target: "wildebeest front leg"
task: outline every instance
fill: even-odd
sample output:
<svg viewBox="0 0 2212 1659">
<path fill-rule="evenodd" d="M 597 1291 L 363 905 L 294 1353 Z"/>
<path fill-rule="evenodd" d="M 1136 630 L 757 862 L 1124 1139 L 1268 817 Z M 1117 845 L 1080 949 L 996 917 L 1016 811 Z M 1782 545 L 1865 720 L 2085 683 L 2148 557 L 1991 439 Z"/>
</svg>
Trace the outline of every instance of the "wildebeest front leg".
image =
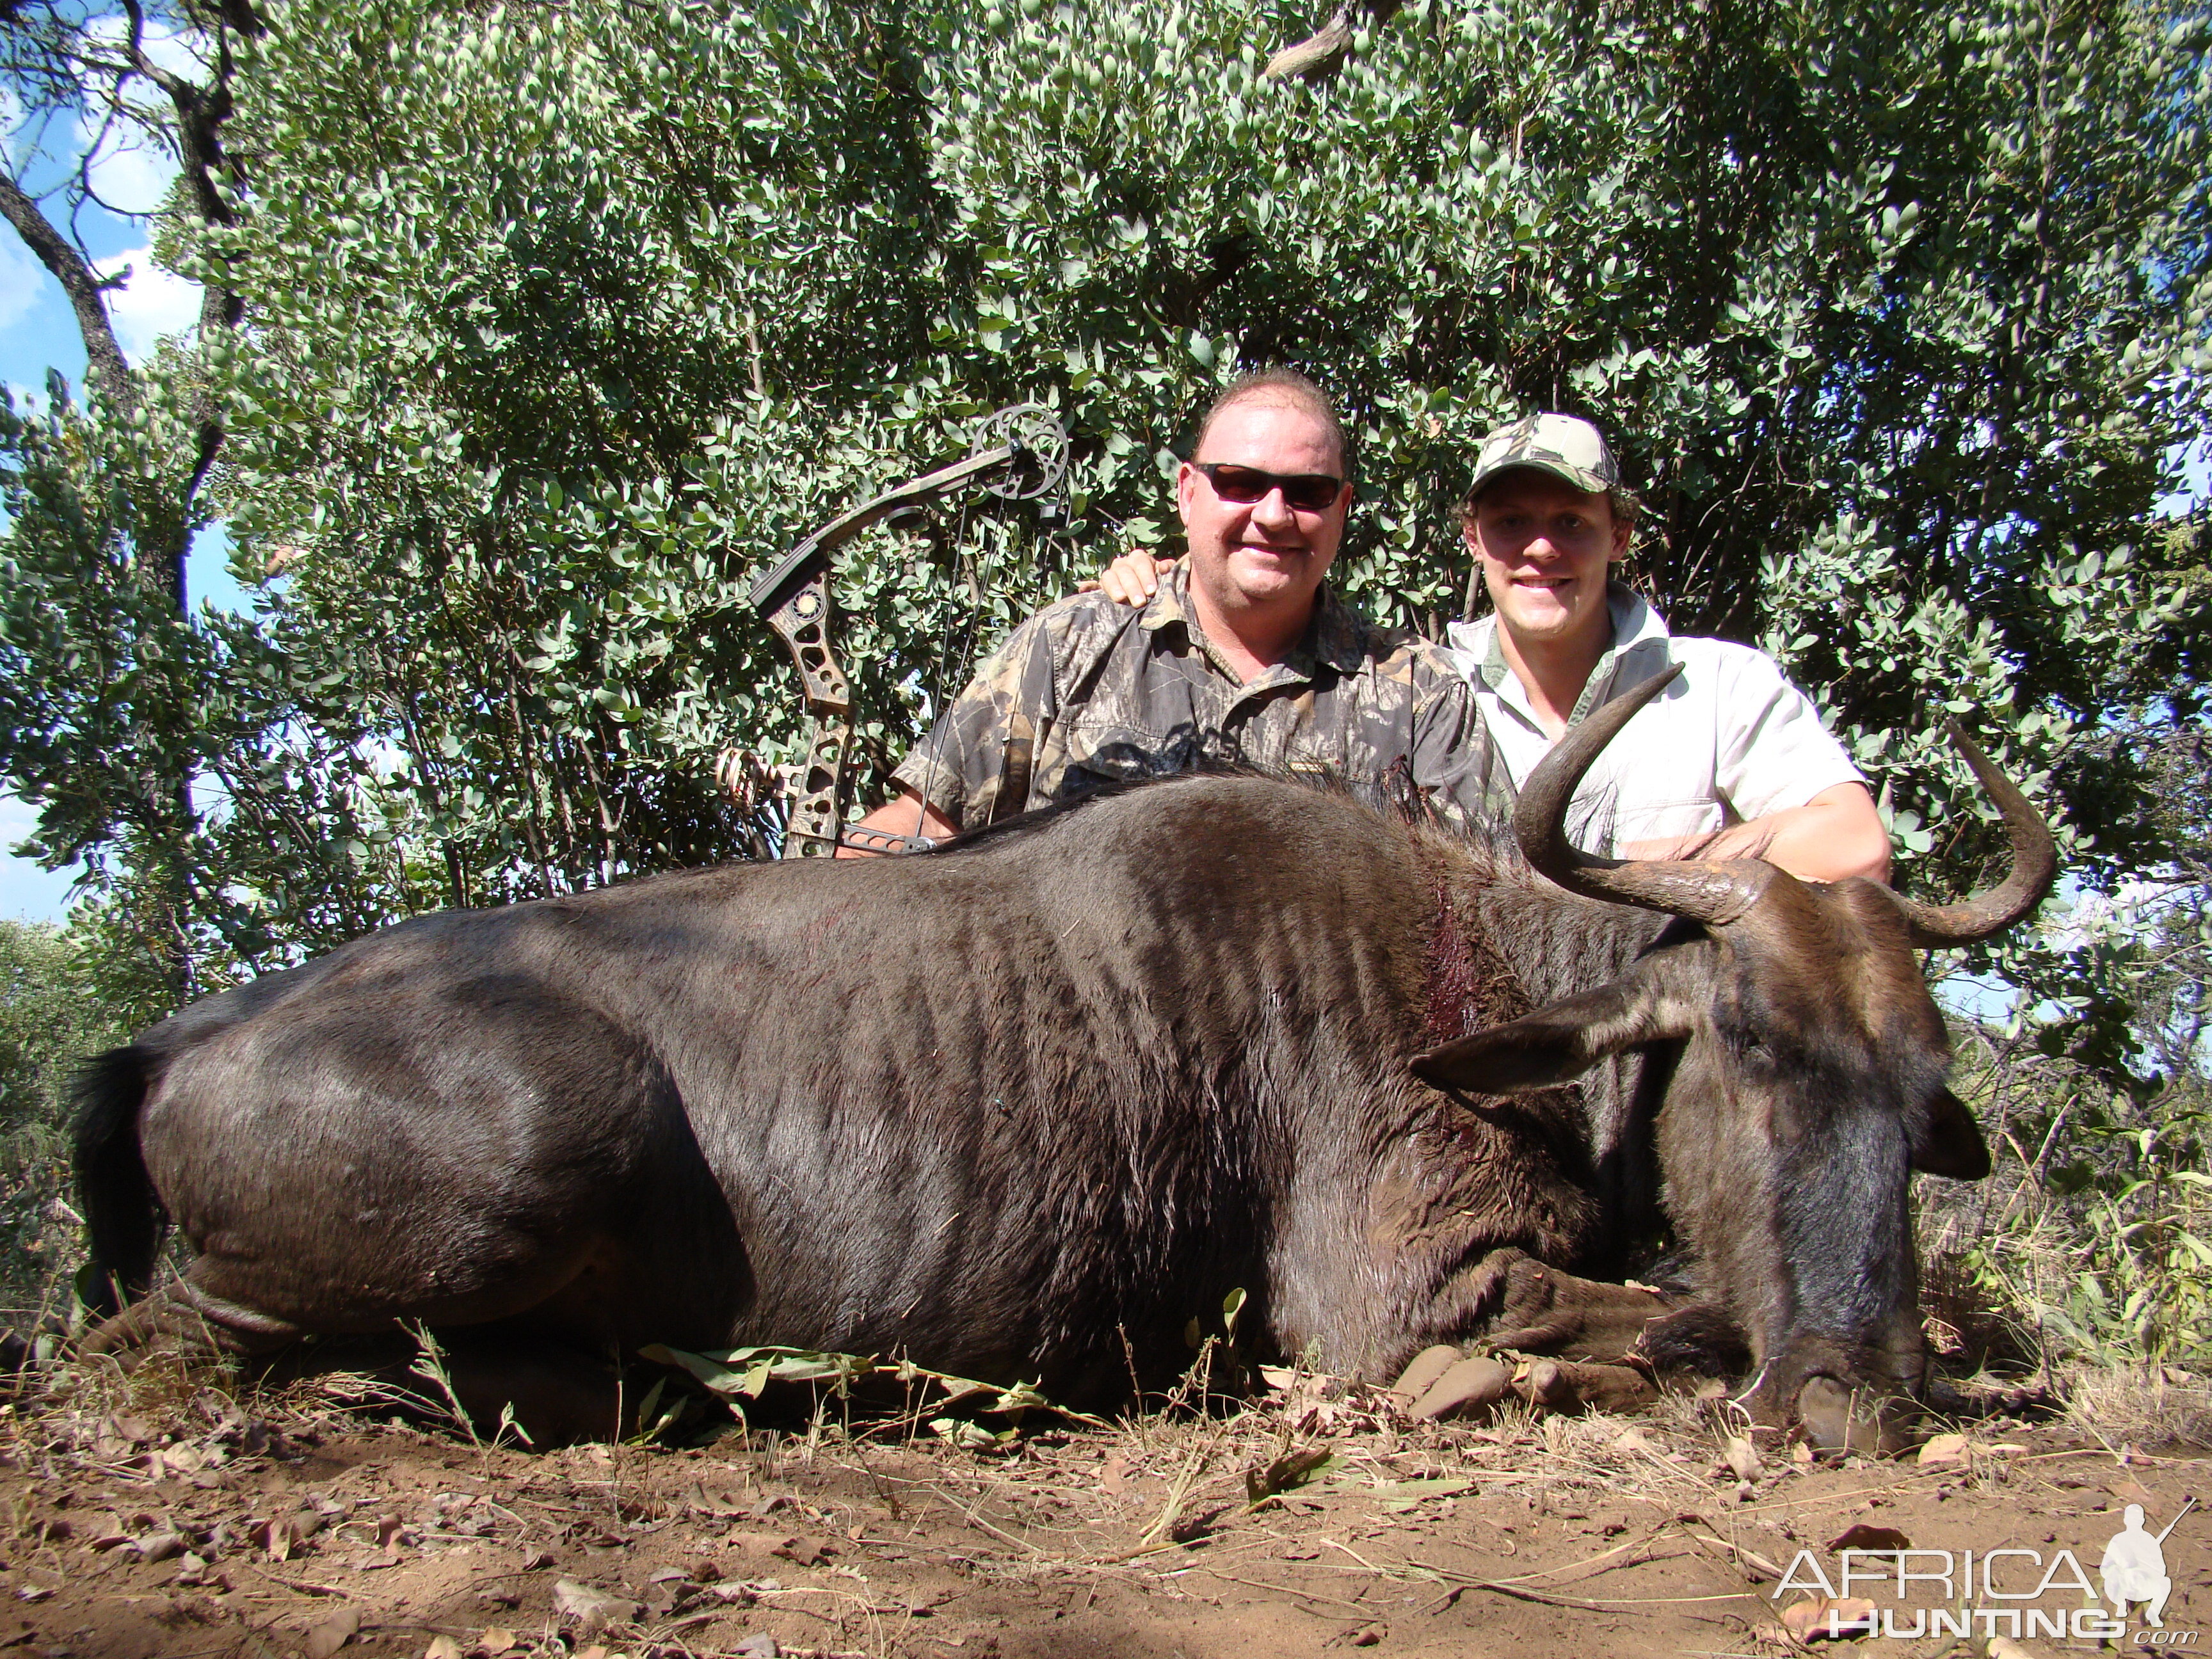
<svg viewBox="0 0 2212 1659">
<path fill-rule="evenodd" d="M 1689 1304 L 1642 1287 L 1586 1279 L 1560 1270 L 1514 1248 L 1487 1253 L 1460 1274 L 1462 1295 L 1489 1310 L 1486 1327 L 1474 1349 L 1547 1357 L 1514 1386 L 1525 1400 L 1548 1409 L 1572 1409 L 1586 1404 L 1618 1411 L 1649 1401 L 1651 1388 L 1641 1368 L 1724 1373 L 1741 1361 L 1741 1338 L 1724 1316 L 1709 1304 Z M 1425 1397 L 1439 1410 L 1457 1409 L 1464 1401 L 1440 1404 L 1430 1390 L 1443 1378 L 1442 1352 L 1431 1350 L 1415 1359 L 1394 1385 L 1394 1392 Z M 1492 1387 L 1474 1400 L 1480 1405 L 1502 1396 Z"/>
</svg>

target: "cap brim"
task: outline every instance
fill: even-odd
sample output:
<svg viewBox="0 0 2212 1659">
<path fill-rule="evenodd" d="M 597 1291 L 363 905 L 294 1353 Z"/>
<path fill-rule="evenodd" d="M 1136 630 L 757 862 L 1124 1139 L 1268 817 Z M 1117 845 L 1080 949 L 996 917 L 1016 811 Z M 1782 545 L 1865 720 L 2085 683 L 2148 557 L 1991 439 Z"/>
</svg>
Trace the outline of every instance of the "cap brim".
<svg viewBox="0 0 2212 1659">
<path fill-rule="evenodd" d="M 1565 461 L 1515 457 L 1478 472 L 1468 489 L 1467 496 L 1470 500 L 1498 477 L 1515 470 L 1536 471 L 1559 478 L 1585 493 L 1599 495 L 1626 495 L 1618 486 L 1608 483 L 1596 473 L 1576 467 Z"/>
</svg>

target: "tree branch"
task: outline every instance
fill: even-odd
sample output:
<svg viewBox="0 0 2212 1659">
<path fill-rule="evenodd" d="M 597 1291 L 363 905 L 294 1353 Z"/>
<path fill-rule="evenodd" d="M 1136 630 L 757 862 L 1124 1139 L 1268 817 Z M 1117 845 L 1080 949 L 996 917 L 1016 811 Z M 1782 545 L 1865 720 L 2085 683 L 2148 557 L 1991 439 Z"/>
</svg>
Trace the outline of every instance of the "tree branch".
<svg viewBox="0 0 2212 1659">
<path fill-rule="evenodd" d="M 0 171 L 0 212 L 62 286 L 70 301 L 87 351 L 88 380 L 109 403 L 125 410 L 136 403 L 136 387 L 118 345 L 102 297 L 104 284 L 83 256 L 47 219 L 36 201 L 6 171 Z"/>
<path fill-rule="evenodd" d="M 1334 74 L 1348 55 L 1357 25 L 1356 14 L 1364 12 L 1375 25 L 1386 21 L 1399 9 L 1403 0 L 1346 0 L 1320 30 L 1305 40 L 1284 46 L 1273 56 L 1262 72 L 1262 78 L 1277 81 L 1297 78 L 1313 83 Z"/>
</svg>

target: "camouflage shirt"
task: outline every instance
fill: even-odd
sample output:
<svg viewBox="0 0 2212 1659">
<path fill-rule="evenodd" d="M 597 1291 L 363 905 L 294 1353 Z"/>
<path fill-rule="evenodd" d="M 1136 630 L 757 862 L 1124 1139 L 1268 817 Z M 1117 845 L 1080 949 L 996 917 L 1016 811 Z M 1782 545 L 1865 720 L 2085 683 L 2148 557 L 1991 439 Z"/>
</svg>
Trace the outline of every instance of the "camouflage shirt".
<svg viewBox="0 0 2212 1659">
<path fill-rule="evenodd" d="M 968 829 L 1121 781 L 1219 765 L 1246 765 L 1278 774 L 1329 775 L 1358 787 L 1376 787 L 1396 762 L 1447 817 L 1498 815 L 1510 795 L 1500 765 L 1494 789 L 1491 745 L 1465 683 L 1438 648 L 1411 633 L 1375 626 L 1339 602 L 1324 585 L 1306 635 L 1287 659 L 1243 684 L 1200 632 L 1191 613 L 1186 564 L 1177 566 L 1145 608 L 1127 608 L 1096 592 L 1055 603 L 1019 626 L 894 774 L 955 825 Z"/>
</svg>

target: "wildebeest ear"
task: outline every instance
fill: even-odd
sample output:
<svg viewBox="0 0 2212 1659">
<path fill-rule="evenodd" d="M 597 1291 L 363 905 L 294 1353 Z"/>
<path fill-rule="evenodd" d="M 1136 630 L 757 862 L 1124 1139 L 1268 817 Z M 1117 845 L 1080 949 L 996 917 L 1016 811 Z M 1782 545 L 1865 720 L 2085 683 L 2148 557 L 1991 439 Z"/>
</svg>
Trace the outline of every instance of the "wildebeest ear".
<svg viewBox="0 0 2212 1659">
<path fill-rule="evenodd" d="M 1912 1170 L 1960 1180 L 1979 1180 L 1990 1175 L 1993 1164 L 1984 1140 L 1972 1112 L 1947 1088 L 1938 1090 L 1912 1138 L 1910 1161 Z"/>
<path fill-rule="evenodd" d="M 1604 1059 L 1638 1044 L 1685 1036 L 1691 1030 L 1692 1012 L 1662 988 L 1662 976 L 1646 963 L 1616 981 L 1413 1057 L 1408 1065 L 1416 1076 L 1433 1084 L 1476 1092 L 1498 1094 L 1553 1086 L 1578 1077 Z"/>
</svg>

